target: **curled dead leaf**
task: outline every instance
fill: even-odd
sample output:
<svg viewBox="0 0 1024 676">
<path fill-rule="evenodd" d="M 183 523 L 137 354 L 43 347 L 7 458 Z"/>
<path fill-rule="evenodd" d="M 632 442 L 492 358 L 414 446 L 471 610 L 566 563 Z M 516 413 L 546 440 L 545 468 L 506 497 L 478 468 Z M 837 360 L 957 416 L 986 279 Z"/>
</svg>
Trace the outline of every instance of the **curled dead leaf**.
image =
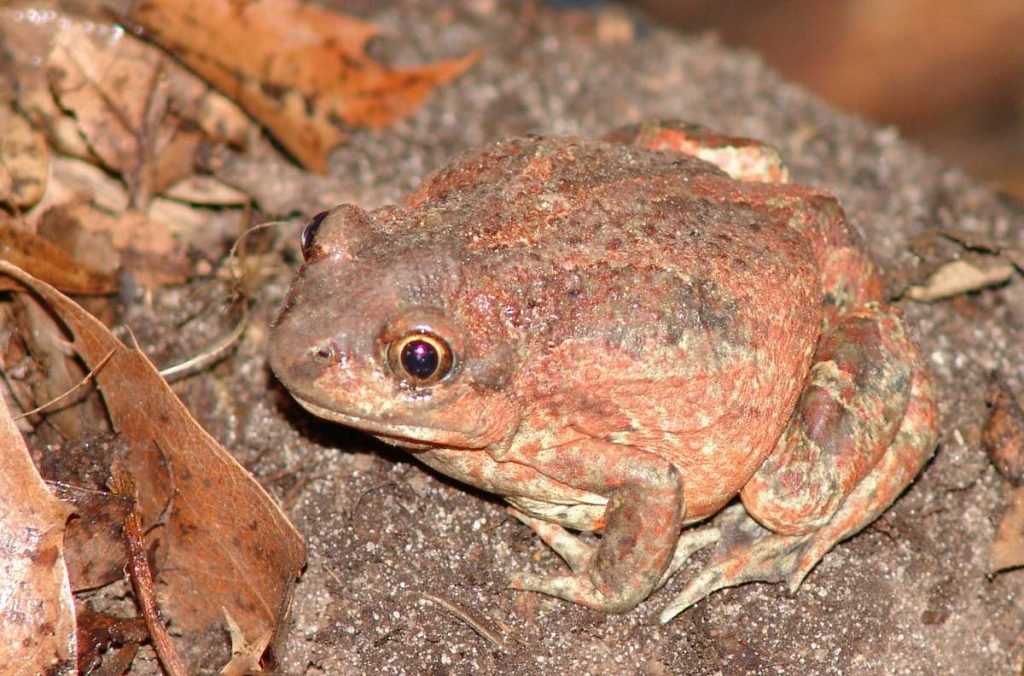
<svg viewBox="0 0 1024 676">
<path fill-rule="evenodd" d="M 270 0 L 242 3 L 226 0 L 145 0 L 134 4 L 126 23 L 135 25 L 187 65 L 194 72 L 236 102 L 265 127 L 290 154 L 304 166 L 321 174 L 326 171 L 326 155 L 347 136 L 339 125 L 381 127 L 416 110 L 432 89 L 458 77 L 478 59 L 478 54 L 412 68 L 393 68 L 372 60 L 365 52 L 366 43 L 379 32 L 374 26 L 301 0 Z"/>
<path fill-rule="evenodd" d="M 77 387 L 86 377 L 86 372 L 72 354 L 60 323 L 38 298 L 28 293 L 14 294 L 9 303 L 0 304 L 0 319 L 12 332 L 4 348 L 5 380 L 12 397 L 22 411 L 28 412 L 51 401 L 60 401 L 56 407 L 48 409 L 44 420 L 30 413 L 29 417 L 37 422 L 36 431 L 39 435 L 52 441 L 63 439 L 82 439 L 102 426 L 106 419 L 99 396 L 92 387 Z M 47 479 L 56 478 L 48 473 Z"/>
<path fill-rule="evenodd" d="M 990 384 L 987 397 L 990 413 L 982 432 L 982 439 L 990 459 L 1002 476 L 1016 486 L 1024 484 L 1024 412 L 1006 384 L 1001 379 L 995 378 Z"/>
<path fill-rule="evenodd" d="M 251 200 L 250 196 L 243 192 L 224 183 L 215 177 L 209 176 L 192 175 L 170 186 L 164 193 L 165 197 L 187 203 L 223 207 L 239 207 L 247 205 Z"/>
<path fill-rule="evenodd" d="M 77 30 L 62 30 L 56 36 L 54 48 L 47 62 L 51 88 L 62 107 L 73 113 L 79 130 L 94 156 L 106 167 L 121 176 L 128 186 L 132 206 L 142 208 L 164 187 L 192 171 L 191 161 L 200 142 L 200 136 L 175 124 L 166 90 L 160 86 L 168 64 L 165 56 L 148 45 L 129 39 L 98 47 L 84 26 Z"/>
<path fill-rule="evenodd" d="M 905 296 L 916 301 L 929 302 L 979 290 L 1004 283 L 1012 277 L 1015 271 L 1014 266 L 998 259 L 982 262 L 970 262 L 966 260 L 955 260 L 944 264 L 931 274 L 923 284 L 912 286 L 906 291 Z"/>
<path fill-rule="evenodd" d="M 991 460 L 1002 476 L 1016 487 L 1009 492 L 1009 504 L 998 525 L 996 537 L 990 546 L 989 571 L 995 572 L 1024 565 L 1024 486 L 1019 485 L 1024 481 L 1024 412 L 1004 381 L 997 377 L 992 380 L 986 398 L 991 411 L 982 433 L 982 439 Z"/>
<path fill-rule="evenodd" d="M 1019 271 L 1024 272 L 1024 249 L 1015 243 L 998 239 L 985 234 L 946 229 L 937 232 L 943 237 L 957 243 L 968 250 L 1001 256 L 1013 264 Z"/>
<path fill-rule="evenodd" d="M 82 295 L 98 295 L 114 293 L 120 288 L 114 275 L 91 269 L 86 265 L 76 260 L 63 249 L 40 236 L 16 225 L 14 221 L 0 214 L 0 260 L 8 261 L 67 293 Z M 5 276 L 0 282 L 0 290 L 15 288 Z"/>
<path fill-rule="evenodd" d="M 96 611 L 87 603 L 78 603 L 78 633 L 79 641 L 78 672 L 84 674 L 102 673 L 111 674 L 123 674 L 127 672 L 140 644 L 148 638 L 148 631 L 143 620 L 139 618 L 119 618 L 106 613 Z M 103 671 L 98 670 L 102 664 Z"/>
<path fill-rule="evenodd" d="M 1010 492 L 1008 508 L 1003 515 L 997 528 L 996 536 L 990 547 L 989 566 L 989 572 L 993 573 L 1011 568 L 1024 566 L 1024 487 L 1017 487 Z"/>
<path fill-rule="evenodd" d="M 64 324 L 74 341 L 70 344 L 89 368 L 108 358 L 108 362 L 95 375 L 113 426 L 130 448 L 116 470 L 132 477 L 138 490 L 138 506 L 149 548 L 156 542 L 156 572 L 160 583 L 162 606 L 180 632 L 202 632 L 221 623 L 226 608 L 247 638 L 276 632 L 290 600 L 291 587 L 305 562 L 305 543 L 274 500 L 195 420 L 140 351 L 126 347 L 92 316 L 59 292 L 9 263 L 0 261 L 0 273 L 11 276 L 45 301 Z"/>
<path fill-rule="evenodd" d="M 66 504 L 73 505 L 77 516 L 68 524 L 65 542 L 67 563 L 72 589 L 76 591 L 98 588 L 122 578 L 125 561 L 125 553 L 121 525 L 131 506 L 130 501 L 108 492 L 61 483 L 51 484 L 52 491 Z"/>
<path fill-rule="evenodd" d="M 0 157 L 0 203 L 16 210 L 23 210 L 29 208 L 41 199 L 47 183 L 49 152 L 43 134 L 33 128 L 25 118 L 11 107 L 0 105 Z"/>
<path fill-rule="evenodd" d="M 5 400 L 0 396 L 0 545 L 4 554 L 0 557 L 0 673 L 69 673 L 74 664 L 76 652 L 75 611 L 63 551 L 64 525 L 71 511 L 51 494 L 39 476 L 20 433 L 11 418 Z"/>
<path fill-rule="evenodd" d="M 96 256 L 88 261 L 95 267 L 113 262 L 130 271 L 137 282 L 144 285 L 153 285 L 167 283 L 180 283 L 194 274 L 195 264 L 188 256 L 182 242 L 176 239 L 166 224 L 152 220 L 142 212 L 130 210 L 114 215 L 103 212 L 87 202 L 51 208 L 39 224 L 40 232 L 62 240 L 71 249 Z"/>
</svg>

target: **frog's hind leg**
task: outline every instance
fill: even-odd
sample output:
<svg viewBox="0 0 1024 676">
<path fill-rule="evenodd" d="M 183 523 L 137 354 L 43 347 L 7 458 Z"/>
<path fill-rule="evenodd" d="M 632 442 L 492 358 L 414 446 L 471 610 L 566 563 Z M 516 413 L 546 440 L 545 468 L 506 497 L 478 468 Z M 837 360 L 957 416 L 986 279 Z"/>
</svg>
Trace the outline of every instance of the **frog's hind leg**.
<svg viewBox="0 0 1024 676">
<path fill-rule="evenodd" d="M 906 335 L 897 312 L 890 307 L 873 304 L 840 315 L 837 326 L 819 340 L 804 392 L 778 444 L 740 493 L 745 507 L 758 522 L 777 533 L 796 535 L 820 528 L 831 520 L 840 505 L 889 449 L 904 419 L 912 396 L 912 373 L 923 370 L 916 348 Z"/>
<path fill-rule="evenodd" d="M 718 537 L 718 550 L 710 565 L 698 574 L 660 615 L 663 622 L 718 589 L 753 581 L 787 581 L 792 591 L 833 545 L 869 524 L 903 491 L 931 455 L 936 438 L 934 398 L 928 376 L 914 346 L 904 336 L 894 310 L 870 307 L 848 315 L 832 334 L 821 341 L 807 390 L 780 444 L 741 494 L 744 505 L 727 509 L 711 527 L 683 535 L 669 571 L 681 567 L 687 550 Z"/>
<path fill-rule="evenodd" d="M 857 485 L 830 520 L 820 528 L 810 533 L 810 537 L 788 579 L 790 590 L 795 591 L 809 572 L 834 544 L 852 535 L 871 522 L 887 508 L 912 481 L 931 457 L 937 441 L 937 412 L 930 379 L 926 371 L 918 370 L 914 375 L 908 409 L 893 441 L 879 461 Z"/>
</svg>

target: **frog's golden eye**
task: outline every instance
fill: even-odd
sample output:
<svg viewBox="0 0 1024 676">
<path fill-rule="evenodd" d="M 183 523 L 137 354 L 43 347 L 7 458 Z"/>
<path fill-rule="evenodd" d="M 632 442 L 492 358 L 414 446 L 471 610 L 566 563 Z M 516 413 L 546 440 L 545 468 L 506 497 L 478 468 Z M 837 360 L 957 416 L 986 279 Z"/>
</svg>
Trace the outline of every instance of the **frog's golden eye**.
<svg viewBox="0 0 1024 676">
<path fill-rule="evenodd" d="M 431 385 L 438 382 L 451 372 L 454 361 L 453 352 L 447 341 L 433 333 L 423 330 L 417 330 L 392 341 L 387 348 L 387 361 L 392 372 L 410 384 L 418 386 Z"/>
<path fill-rule="evenodd" d="M 320 248 L 315 245 L 317 231 L 324 220 L 330 212 L 328 211 L 322 211 L 311 218 L 304 227 L 301 235 L 300 242 L 301 249 L 304 260 L 308 261 L 321 253 Z"/>
</svg>

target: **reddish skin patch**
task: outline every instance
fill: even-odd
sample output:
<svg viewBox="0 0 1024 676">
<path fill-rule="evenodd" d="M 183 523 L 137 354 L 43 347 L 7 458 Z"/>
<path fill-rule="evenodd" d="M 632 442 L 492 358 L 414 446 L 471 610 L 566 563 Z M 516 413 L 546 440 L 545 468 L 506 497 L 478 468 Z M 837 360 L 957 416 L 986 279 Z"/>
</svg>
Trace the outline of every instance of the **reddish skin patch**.
<svg viewBox="0 0 1024 676">
<path fill-rule="evenodd" d="M 341 206 L 321 220 L 271 338 L 271 366 L 300 403 L 317 415 L 367 430 L 456 479 L 503 496 L 573 570 L 560 576 L 514 575 L 511 584 L 616 613 L 633 608 L 659 587 L 693 549 L 718 539 L 718 552 L 662 615 L 663 621 L 721 587 L 753 580 L 787 580 L 793 588 L 833 545 L 873 520 L 914 477 L 935 446 L 935 408 L 927 372 L 897 313 L 883 303 L 882 282 L 834 198 L 810 188 L 770 182 L 787 174 L 778 154 L 753 141 L 723 137 L 684 124 L 656 123 L 617 131 L 601 142 L 567 138 L 519 138 L 468 151 L 426 179 L 403 206 L 367 211 Z M 429 332 L 452 356 L 452 370 L 416 381 L 389 353 L 389 346 L 411 332 Z M 746 509 L 726 509 L 706 536 L 683 526 L 718 513 L 738 495 Z M 596 549 L 580 543 L 565 527 L 604 533 Z M 742 176 L 738 181 L 686 152 L 708 157 Z"/>
</svg>

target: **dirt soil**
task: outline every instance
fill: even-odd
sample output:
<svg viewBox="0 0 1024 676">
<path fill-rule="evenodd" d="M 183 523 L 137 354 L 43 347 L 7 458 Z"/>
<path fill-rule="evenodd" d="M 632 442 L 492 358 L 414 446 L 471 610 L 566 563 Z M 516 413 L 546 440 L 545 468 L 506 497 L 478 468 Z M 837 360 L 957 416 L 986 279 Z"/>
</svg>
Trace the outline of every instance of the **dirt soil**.
<svg viewBox="0 0 1024 676">
<path fill-rule="evenodd" d="M 329 178 L 310 178 L 283 163 L 272 168 L 238 157 L 230 168 L 239 184 L 280 176 L 268 209 L 297 215 L 270 280 L 256 292 L 252 327 L 231 361 L 178 387 L 199 418 L 278 496 L 309 543 L 309 565 L 295 592 L 291 631 L 278 645 L 281 674 L 536 674 L 848 674 L 1019 673 L 1024 659 L 1024 571 L 987 576 L 988 549 L 1008 490 L 980 447 L 988 374 L 999 370 L 1017 392 L 1024 391 L 1024 285 L 1018 276 L 1002 287 L 934 304 L 900 302 L 934 372 L 940 398 L 942 435 L 937 456 L 897 504 L 868 529 L 832 550 L 793 597 L 780 585 L 752 584 L 714 594 L 663 627 L 652 618 L 683 585 L 691 566 L 633 612 L 616 617 L 543 596 L 507 590 L 507 575 L 514 570 L 556 571 L 563 565 L 529 530 L 506 514 L 499 500 L 462 487 L 364 435 L 316 420 L 296 406 L 266 368 L 266 338 L 296 262 L 300 217 L 344 201 L 370 208 L 400 199 L 423 175 L 462 149 L 500 137 L 531 132 L 593 135 L 647 117 L 681 118 L 775 143 L 789 160 L 795 179 L 836 193 L 897 288 L 922 271 L 907 239 L 929 228 L 959 229 L 1019 241 L 1024 212 L 903 140 L 898 133 L 837 112 L 767 69 L 756 55 L 723 48 L 713 37 L 672 33 L 643 18 L 616 10 L 595 15 L 562 14 L 511 1 L 423 1 L 399 3 L 348 2 L 344 9 L 386 29 L 374 52 L 392 63 L 411 64 L 485 49 L 482 61 L 452 85 L 442 88 L 417 115 L 380 132 L 359 132 L 333 156 Z M 139 332 L 144 348 L 155 349 L 173 323 L 164 315 Z"/>
</svg>

